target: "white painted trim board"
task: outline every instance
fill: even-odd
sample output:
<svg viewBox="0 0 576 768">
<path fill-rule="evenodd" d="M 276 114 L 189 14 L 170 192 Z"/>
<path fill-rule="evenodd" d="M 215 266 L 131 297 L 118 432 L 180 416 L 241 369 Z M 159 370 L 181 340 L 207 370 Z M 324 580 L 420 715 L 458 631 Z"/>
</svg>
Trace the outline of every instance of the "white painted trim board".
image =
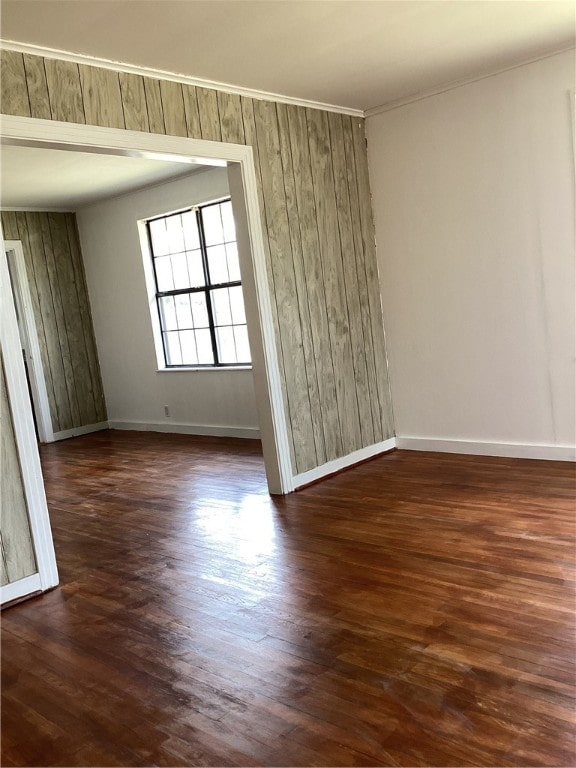
<svg viewBox="0 0 576 768">
<path fill-rule="evenodd" d="M 230 93 L 260 100 L 264 100 L 317 109 L 360 117 L 364 114 L 362 110 L 351 108 L 259 90 L 216 81 L 193 77 L 187 75 L 86 55 L 9 40 L 0 39 L 0 49 L 38 56 L 49 59 L 54 59 L 132 74 Z"/>
<path fill-rule="evenodd" d="M 43 591 L 42 581 L 39 572 L 7 584 L 0 587 L 0 604 L 4 605 L 19 598 L 30 596 L 36 593 Z"/>
<path fill-rule="evenodd" d="M 545 460 L 576 461 L 576 446 L 546 444 L 508 443 L 432 438 L 397 436 L 396 440 L 397 448 L 405 450 L 440 452 L 514 458 L 523 458 Z"/>
<path fill-rule="evenodd" d="M 351 467 L 359 463 L 394 449 L 397 446 L 395 437 L 379 442 L 351 453 L 346 456 L 330 461 L 316 468 L 304 472 L 294 476 L 293 480 L 294 484 L 294 490 Z"/>
<path fill-rule="evenodd" d="M 260 430 L 252 427 L 237 427 L 217 425 L 206 425 L 168 422 L 149 422 L 118 420 L 110 420 L 108 423 L 109 429 L 159 432 L 163 433 L 186 434 L 192 435 L 232 437 L 255 439 L 260 439 Z"/>
<path fill-rule="evenodd" d="M 109 425 L 108 421 L 106 421 L 88 425 L 86 425 L 65 430 L 54 433 L 54 440 L 57 441 L 74 437 L 76 437 L 99 431 L 109 429 Z"/>
</svg>

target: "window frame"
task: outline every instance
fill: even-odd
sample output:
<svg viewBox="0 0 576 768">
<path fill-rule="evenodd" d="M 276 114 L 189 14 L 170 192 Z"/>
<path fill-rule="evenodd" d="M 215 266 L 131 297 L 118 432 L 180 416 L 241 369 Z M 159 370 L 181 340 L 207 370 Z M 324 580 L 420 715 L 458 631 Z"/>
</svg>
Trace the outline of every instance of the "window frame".
<svg viewBox="0 0 576 768">
<path fill-rule="evenodd" d="M 229 363 L 220 362 L 219 358 L 216 331 L 217 326 L 215 322 L 211 296 L 212 291 L 225 288 L 242 287 L 242 279 L 220 283 L 211 283 L 210 278 L 210 271 L 202 211 L 207 208 L 231 201 L 231 196 L 191 206 L 145 219 L 145 228 L 154 284 L 154 296 L 156 305 L 163 355 L 163 366 L 161 370 L 175 371 L 196 370 L 221 370 L 252 369 L 252 360 Z M 153 246 L 150 224 L 156 221 L 170 218 L 188 212 L 194 212 L 198 231 L 200 251 L 205 282 L 204 286 L 163 291 L 159 291 L 158 278 L 156 268 L 156 258 Z M 169 363 L 166 334 L 161 305 L 161 299 L 168 296 L 190 295 L 203 292 L 205 297 L 212 351 L 214 362 L 210 363 L 187 363 L 177 364 Z M 232 329 L 236 325 L 248 325 L 231 323 Z M 224 245 L 233 241 L 223 241 Z M 232 242 L 237 243 L 237 239 Z"/>
</svg>

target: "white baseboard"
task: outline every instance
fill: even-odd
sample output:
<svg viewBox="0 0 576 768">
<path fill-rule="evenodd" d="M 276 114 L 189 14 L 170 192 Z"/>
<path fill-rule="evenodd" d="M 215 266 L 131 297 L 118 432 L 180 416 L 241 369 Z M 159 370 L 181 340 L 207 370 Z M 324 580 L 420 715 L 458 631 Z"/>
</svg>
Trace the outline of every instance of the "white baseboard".
<svg viewBox="0 0 576 768">
<path fill-rule="evenodd" d="M 145 422 L 136 422 L 120 420 L 113 420 L 108 422 L 109 428 L 121 430 L 147 431 L 167 433 L 185 434 L 211 436 L 220 436 L 256 439 L 260 438 L 260 432 L 258 428 L 208 425 L 187 424 L 183 423 Z"/>
<path fill-rule="evenodd" d="M 397 436 L 396 441 L 397 448 L 408 450 L 441 452 L 502 457 L 568 461 L 576 461 L 576 447 L 567 445 L 539 444 L 509 443 L 476 441 Z"/>
<path fill-rule="evenodd" d="M 54 440 L 56 441 L 66 439 L 83 435 L 98 431 L 109 429 L 109 422 L 106 421 L 93 424 L 61 431 L 54 433 Z"/>
<path fill-rule="evenodd" d="M 333 474 L 380 454 L 391 450 L 396 447 L 396 438 L 392 438 L 356 451 L 343 457 L 328 462 L 320 466 L 294 476 L 293 479 L 293 485 L 295 489 L 316 481 L 322 478 Z"/>
</svg>

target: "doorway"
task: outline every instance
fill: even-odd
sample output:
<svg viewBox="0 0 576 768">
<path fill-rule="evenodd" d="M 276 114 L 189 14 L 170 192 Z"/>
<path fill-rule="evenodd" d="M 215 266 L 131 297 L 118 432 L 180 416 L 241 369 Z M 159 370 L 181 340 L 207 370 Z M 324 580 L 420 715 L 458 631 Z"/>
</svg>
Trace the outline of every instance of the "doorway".
<svg viewBox="0 0 576 768">
<path fill-rule="evenodd" d="M 253 370 L 263 453 L 270 493 L 287 493 L 293 489 L 293 482 L 272 315 L 265 262 L 254 166 L 250 147 L 174 137 L 146 134 L 80 125 L 65 125 L 26 118 L 10 117 L 3 120 L 1 141 L 5 144 L 43 148 L 55 148 L 69 152 L 88 152 L 97 154 L 156 159 L 193 165 L 197 163 L 227 167 L 229 182 L 237 228 L 240 268 L 246 299 L 248 332 L 253 360 Z"/>
</svg>

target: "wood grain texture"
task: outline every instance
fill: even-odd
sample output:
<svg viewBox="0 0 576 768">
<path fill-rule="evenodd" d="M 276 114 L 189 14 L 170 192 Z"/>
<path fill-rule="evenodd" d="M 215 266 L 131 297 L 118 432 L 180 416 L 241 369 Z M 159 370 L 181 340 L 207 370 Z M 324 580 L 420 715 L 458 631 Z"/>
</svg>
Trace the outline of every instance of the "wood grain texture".
<svg viewBox="0 0 576 768">
<path fill-rule="evenodd" d="M 317 213 L 323 277 L 325 288 L 330 346 L 336 378 L 336 388 L 340 428 L 341 452 L 347 454 L 360 448 L 362 444 L 358 406 L 357 385 L 354 375 L 350 328 L 342 262 L 342 249 L 339 229 L 328 119 L 328 114 L 317 110 L 306 110 L 311 156 L 312 176 Z"/>
<path fill-rule="evenodd" d="M 276 340 L 279 351 L 282 389 L 290 435 L 289 441 L 294 471 L 303 471 L 394 435 L 384 341 L 363 124 L 358 118 L 330 117 L 328 113 L 237 96 L 214 90 L 119 73 L 118 87 L 109 85 L 116 73 L 107 72 L 102 78 L 104 98 L 117 104 L 119 92 L 127 129 L 246 144 L 253 147 Z M 46 59 L 47 84 L 53 119 L 84 122 L 84 109 L 91 120 L 95 104 L 83 103 L 78 66 Z M 34 92 L 43 92 L 37 76 L 41 58 L 34 72 L 31 66 L 27 89 L 21 78 L 12 78 L 5 112 L 14 112 Z M 107 118 L 95 117 L 102 125 Z"/>
<path fill-rule="evenodd" d="M 364 266 L 366 277 L 368 301 L 374 350 L 382 350 L 385 354 L 375 354 L 376 381 L 383 435 L 388 435 L 393 427 L 393 421 L 386 361 L 384 330 L 382 314 L 380 286 L 376 256 L 375 233 L 371 205 L 364 123 L 357 119 L 351 121 L 354 139 L 355 162 L 358 188 L 359 209 L 364 253 Z"/>
<path fill-rule="evenodd" d="M 255 442 L 109 431 L 44 447 L 41 451 L 62 587 L 41 597 L 5 610 L 2 623 L 2 765 L 443 766 L 574 766 L 574 467 L 566 463 L 396 451 L 284 498 L 269 498 L 259 445 Z"/>
<path fill-rule="evenodd" d="M 111 70 L 89 66 L 79 65 L 80 78 L 82 90 L 86 122 L 87 124 L 105 127 L 125 128 L 125 124 L 119 78 L 118 73 Z"/>
<path fill-rule="evenodd" d="M 0 529 L 2 540 L 2 558 L 5 568 L 4 578 L 10 583 L 34 574 L 37 570 L 32 542 L 28 512 L 17 445 L 15 435 L 2 355 L 0 351 L 0 513 Z"/>
<path fill-rule="evenodd" d="M 182 84 L 170 81 L 160 81 L 160 91 L 164 116 L 165 130 L 166 134 L 187 137 L 187 126 L 182 89 Z"/>
<path fill-rule="evenodd" d="M 126 129 L 131 130 L 149 132 L 149 124 L 144 83 L 144 78 L 138 75 L 120 72 L 119 75 L 119 81 Z"/>
<path fill-rule="evenodd" d="M 217 92 L 212 89 L 197 87 L 196 92 L 198 104 L 200 123 L 202 134 L 202 139 L 216 141 L 222 141 L 220 118 L 219 114 Z"/>
<path fill-rule="evenodd" d="M 357 276 L 353 221 L 348 187 L 347 160 L 344 139 L 344 128 L 342 115 L 335 113 L 328 113 L 328 120 L 335 191 L 335 197 L 341 246 L 342 276 L 349 327 L 356 393 L 359 415 L 360 441 L 363 446 L 379 441 L 373 430 L 371 400 L 366 362 L 366 345 L 363 331 L 362 318 L 365 309 L 362 305 Z"/>
<path fill-rule="evenodd" d="M 79 70 L 79 66 L 75 63 L 45 58 L 44 62 L 47 81 L 52 119 L 65 122 L 78 123 L 82 124 L 86 122 Z"/>
<path fill-rule="evenodd" d="M 74 214 L 19 212 L 2 212 L 2 223 L 7 239 L 21 240 L 24 254 L 52 420 L 54 432 L 97 423 L 106 420 L 106 410 L 86 284 Z"/>
<path fill-rule="evenodd" d="M 29 99 L 30 107 L 30 116 L 39 119 L 52 119 L 46 75 L 43 58 L 26 54 L 23 57 Z"/>
<path fill-rule="evenodd" d="M 23 54 L 11 51 L 0 50 L 0 66 L 1 80 L 0 103 L 3 113 L 28 117 L 31 116 Z"/>
<path fill-rule="evenodd" d="M 305 471 L 306 467 L 317 465 L 316 449 L 311 428 L 311 407 L 308 392 L 301 323 L 298 304 L 294 267 L 279 139 L 276 105 L 270 102 L 254 100 L 254 110 L 257 142 L 259 151 L 261 178 L 266 216 L 272 272 L 274 277 L 274 289 L 279 325 L 283 330 L 281 337 L 281 352 L 284 362 L 284 376 L 286 381 L 287 403 L 295 450 L 295 472 Z"/>
<path fill-rule="evenodd" d="M 202 139 L 202 135 L 196 89 L 194 86 L 182 84 L 182 90 L 186 119 L 187 131 L 188 138 Z"/>
<path fill-rule="evenodd" d="M 149 129 L 151 133 L 162 134 L 166 134 L 163 111 L 161 94 L 159 81 L 151 78 L 144 78 L 144 84 L 146 99 Z"/>
<path fill-rule="evenodd" d="M 222 92 L 217 92 L 218 109 L 221 128 L 221 140 L 224 142 L 240 144 L 245 144 L 245 135 L 243 123 L 241 101 L 240 96 Z"/>
</svg>

